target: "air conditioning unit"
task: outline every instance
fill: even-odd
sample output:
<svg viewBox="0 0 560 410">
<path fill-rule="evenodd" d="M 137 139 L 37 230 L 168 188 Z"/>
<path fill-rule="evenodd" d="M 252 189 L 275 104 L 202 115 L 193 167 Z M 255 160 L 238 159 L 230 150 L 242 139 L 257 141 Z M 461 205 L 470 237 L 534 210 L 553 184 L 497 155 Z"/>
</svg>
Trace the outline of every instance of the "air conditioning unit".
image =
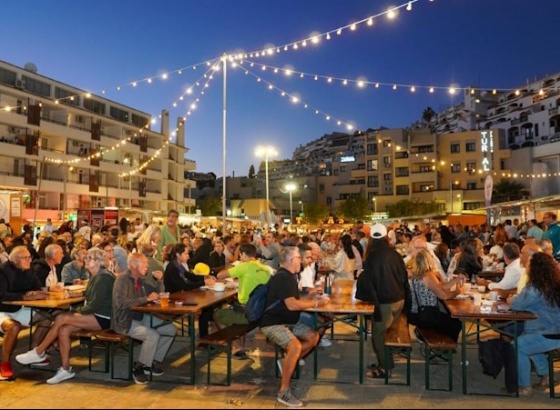
<svg viewBox="0 0 560 410">
<path fill-rule="evenodd" d="M 25 83 L 23 80 L 16 80 L 16 88 L 23 89 L 24 89 L 26 84 Z"/>
</svg>

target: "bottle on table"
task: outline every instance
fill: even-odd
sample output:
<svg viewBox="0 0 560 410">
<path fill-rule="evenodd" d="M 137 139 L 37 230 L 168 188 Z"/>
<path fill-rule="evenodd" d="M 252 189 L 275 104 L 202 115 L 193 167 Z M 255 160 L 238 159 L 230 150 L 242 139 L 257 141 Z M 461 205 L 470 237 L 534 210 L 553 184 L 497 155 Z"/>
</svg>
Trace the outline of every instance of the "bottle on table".
<svg viewBox="0 0 560 410">
<path fill-rule="evenodd" d="M 325 276 L 324 289 L 324 294 L 329 295 L 331 294 L 331 280 L 328 270 Z"/>
</svg>

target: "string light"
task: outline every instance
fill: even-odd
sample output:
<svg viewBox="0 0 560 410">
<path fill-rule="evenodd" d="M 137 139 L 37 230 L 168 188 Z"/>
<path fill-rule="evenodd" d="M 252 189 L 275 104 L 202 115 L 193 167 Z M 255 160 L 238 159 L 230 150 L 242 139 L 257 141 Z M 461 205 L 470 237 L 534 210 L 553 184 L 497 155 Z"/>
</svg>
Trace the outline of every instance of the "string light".
<svg viewBox="0 0 560 410">
<path fill-rule="evenodd" d="M 302 105 L 306 110 L 310 105 L 301 98 L 280 88 L 264 79 L 248 69 L 244 67 L 243 69 L 246 75 L 250 75 L 254 77 L 257 83 L 264 83 L 268 90 L 280 92 L 279 93 L 281 97 L 288 97 L 292 103 L 298 103 Z M 353 124 L 340 118 L 333 118 L 337 123 L 339 125 L 345 127 L 345 129 L 349 131 L 355 130 L 358 128 Z M 326 121 L 330 121 L 333 117 L 329 114 L 313 106 L 313 110 L 316 115 L 323 115 Z M 239 64 L 243 66 L 243 60 Z"/>
</svg>

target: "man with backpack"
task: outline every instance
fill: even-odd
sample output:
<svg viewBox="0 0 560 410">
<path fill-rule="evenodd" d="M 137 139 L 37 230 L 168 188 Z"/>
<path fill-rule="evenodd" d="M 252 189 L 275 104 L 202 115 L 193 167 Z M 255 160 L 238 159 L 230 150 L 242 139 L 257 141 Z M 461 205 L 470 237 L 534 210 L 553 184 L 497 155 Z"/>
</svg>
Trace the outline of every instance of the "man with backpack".
<svg viewBox="0 0 560 410">
<path fill-rule="evenodd" d="M 300 407 L 304 404 L 290 390 L 290 381 L 300 358 L 306 356 L 317 344 L 319 340 L 319 335 L 314 329 L 299 321 L 301 311 L 306 309 L 326 305 L 330 300 L 326 297 L 315 299 L 300 299 L 298 285 L 294 275 L 300 272 L 302 262 L 300 253 L 298 248 L 294 246 L 285 246 L 282 250 L 280 256 L 280 268 L 270 280 L 268 284 L 267 308 L 260 322 L 261 331 L 269 340 L 282 348 L 286 353 L 284 359 L 277 361 L 282 375 L 277 401 L 291 407 Z"/>
<path fill-rule="evenodd" d="M 218 328 L 223 328 L 233 324 L 248 324 L 249 322 L 245 313 L 245 306 L 249 300 L 249 296 L 258 285 L 265 284 L 269 281 L 271 274 L 269 268 L 261 263 L 257 259 L 257 248 L 251 243 L 240 244 L 240 263 L 230 268 L 220 271 L 217 276 L 218 279 L 224 279 L 229 277 L 238 279 L 238 297 L 234 304 L 223 309 L 217 310 L 214 314 L 214 320 Z M 237 351 L 233 353 L 232 358 L 240 360 L 249 359 L 242 347 L 243 346 L 235 346 Z"/>
</svg>

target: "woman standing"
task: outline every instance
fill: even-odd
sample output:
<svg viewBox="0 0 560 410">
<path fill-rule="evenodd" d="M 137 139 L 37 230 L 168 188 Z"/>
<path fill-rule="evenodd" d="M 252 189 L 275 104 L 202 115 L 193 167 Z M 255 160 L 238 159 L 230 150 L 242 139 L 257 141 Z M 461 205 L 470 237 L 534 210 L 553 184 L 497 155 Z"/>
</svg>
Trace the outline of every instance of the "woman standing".
<svg viewBox="0 0 560 410">
<path fill-rule="evenodd" d="M 71 333 L 79 329 L 94 330 L 109 329 L 111 324 L 112 304 L 112 291 L 115 278 L 107 269 L 108 261 L 107 254 L 101 249 L 93 248 L 88 250 L 85 260 L 85 265 L 91 276 L 85 291 L 85 304 L 79 307 L 73 312 L 64 313 L 57 315 L 54 323 L 40 345 L 26 353 L 16 356 L 16 360 L 21 364 L 25 365 L 42 362 L 47 360 L 46 349 L 58 339 L 61 359 L 61 366 L 53 377 L 47 380 L 47 384 L 57 384 L 65 380 L 75 377 L 75 373 L 70 365 Z"/>
<path fill-rule="evenodd" d="M 532 386 L 539 390 L 544 390 L 549 387 L 547 352 L 560 348 L 560 340 L 547 338 L 547 334 L 560 334 L 560 270 L 558 264 L 550 255 L 543 253 L 536 253 L 530 258 L 527 270 L 528 282 L 519 295 L 510 297 L 509 301 L 512 310 L 529 311 L 537 315 L 536 319 L 525 322 L 523 333 L 517 338 L 518 348 L 518 380 L 520 396 L 531 397 L 533 393 L 531 386 L 531 360 L 534 364 L 536 371 L 540 378 L 540 382 Z"/>
</svg>

